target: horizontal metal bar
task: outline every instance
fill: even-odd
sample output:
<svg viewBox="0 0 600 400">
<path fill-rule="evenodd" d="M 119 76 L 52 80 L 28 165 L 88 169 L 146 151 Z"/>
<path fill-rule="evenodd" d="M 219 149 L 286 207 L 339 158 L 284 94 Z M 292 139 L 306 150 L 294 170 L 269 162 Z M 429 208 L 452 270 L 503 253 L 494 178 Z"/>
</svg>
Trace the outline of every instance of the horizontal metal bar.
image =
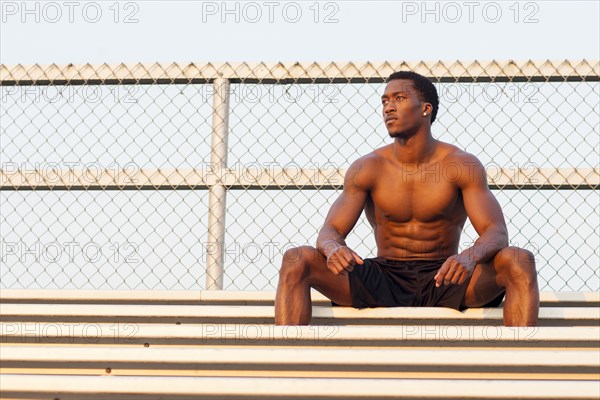
<svg viewBox="0 0 600 400">
<path fill-rule="evenodd" d="M 207 189 L 216 185 L 223 185 L 229 189 L 289 190 L 312 189 L 338 189 L 342 187 L 346 169 L 292 169 L 270 168 L 231 168 L 215 170 L 202 168 L 200 169 L 138 169 L 134 171 L 109 169 L 99 170 L 0 170 L 0 190 L 188 190 Z M 492 189 L 545 190 L 599 189 L 600 185 L 600 168 L 547 168 L 509 169 L 487 168 L 488 184 Z M 440 170 L 439 179 L 455 179 L 450 174 Z M 427 171 L 427 178 L 431 179 L 431 172 Z"/>
<path fill-rule="evenodd" d="M 216 79 L 227 79 L 233 83 L 281 83 L 382 82 L 393 72 L 400 70 L 411 70 L 431 78 L 444 82 L 569 81 L 600 81 L 600 62 L 596 60 L 578 60 L 477 60 L 364 62 L 280 63 L 216 63 L 162 64 L 158 63 L 138 64 L 115 64 L 11 65 L 0 65 L 0 86 L 29 85 L 61 85 L 168 84 L 211 83 Z"/>
</svg>

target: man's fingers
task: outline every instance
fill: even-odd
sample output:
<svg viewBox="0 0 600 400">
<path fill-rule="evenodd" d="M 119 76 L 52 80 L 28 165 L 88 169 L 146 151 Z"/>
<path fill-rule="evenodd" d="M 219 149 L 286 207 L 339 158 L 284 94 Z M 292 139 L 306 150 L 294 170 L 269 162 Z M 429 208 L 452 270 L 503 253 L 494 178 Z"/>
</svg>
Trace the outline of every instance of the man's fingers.
<svg viewBox="0 0 600 400">
<path fill-rule="evenodd" d="M 460 265 L 455 262 L 451 262 L 453 263 L 450 263 L 450 267 L 444 277 L 444 284 L 447 285 L 455 284 L 459 275 L 461 271 Z"/>
<path fill-rule="evenodd" d="M 337 275 L 342 274 L 346 275 L 350 272 L 354 270 L 354 264 L 364 264 L 364 261 L 355 252 L 350 249 L 346 247 L 339 247 L 334 253 L 330 254 L 327 260 L 327 265 L 331 272 Z"/>
<path fill-rule="evenodd" d="M 455 272 L 453 268 L 451 267 L 445 275 L 443 279 L 443 284 L 446 285 L 450 285 L 452 276 L 454 273 Z"/>
<path fill-rule="evenodd" d="M 445 284 L 457 284 L 460 278 L 464 271 L 464 270 L 457 266 L 453 269 L 446 275 Z"/>
<path fill-rule="evenodd" d="M 346 249 L 343 254 L 345 263 L 343 265 L 344 269 L 348 271 L 353 271 L 354 267 L 356 263 L 355 257 L 355 253 L 351 250 L 350 249 Z"/>
<path fill-rule="evenodd" d="M 335 275 L 343 274 L 347 274 L 347 269 L 348 263 L 344 257 L 339 255 L 335 255 L 337 256 L 331 256 L 327 262 L 327 264 L 329 268 L 334 274 Z"/>
<path fill-rule="evenodd" d="M 443 282 L 448 271 L 450 267 L 450 263 L 449 261 L 445 261 L 444 263 L 438 271 L 438 272 L 434 277 L 434 279 L 436 283 L 436 287 L 440 287 L 442 282 Z"/>
<path fill-rule="evenodd" d="M 446 274 L 444 280 L 444 284 L 449 285 L 449 284 L 456 285 L 462 284 L 471 274 L 473 272 L 469 272 L 469 270 L 461 264 L 455 262 L 450 269 Z"/>
<path fill-rule="evenodd" d="M 347 261 L 344 259 L 340 259 L 337 265 L 338 273 L 340 274 L 344 274 L 348 272 L 346 270 L 347 266 Z"/>
<path fill-rule="evenodd" d="M 343 267 L 339 263 L 335 266 L 334 270 L 334 274 L 337 275 L 343 274 L 347 273 L 346 269 Z"/>
<path fill-rule="evenodd" d="M 473 273 L 472 268 L 470 269 L 470 264 L 466 263 L 456 256 L 450 256 L 443 264 L 434 277 L 436 283 L 436 287 L 440 287 L 442 283 L 446 285 L 457 284 L 461 284 Z"/>
<path fill-rule="evenodd" d="M 352 265 L 348 265 L 345 269 L 346 272 L 352 272 L 354 270 L 354 266 Z"/>
<path fill-rule="evenodd" d="M 464 283 L 467 278 L 469 274 L 465 271 L 464 270 L 462 274 L 461 274 L 457 283 L 458 284 L 460 285 Z"/>
<path fill-rule="evenodd" d="M 340 261 L 337 257 L 330 257 L 327 261 L 327 265 L 328 267 L 334 275 L 337 275 L 344 271 L 344 267 Z"/>
<path fill-rule="evenodd" d="M 343 254 L 344 261 L 347 263 L 344 266 L 346 267 L 354 265 L 354 259 L 353 255 L 351 251 L 344 251 Z"/>
<path fill-rule="evenodd" d="M 360 256 L 357 255 L 359 254 L 353 253 L 354 258 L 356 263 L 359 264 L 364 264 L 364 262 Z"/>
<path fill-rule="evenodd" d="M 354 270 L 354 266 L 357 264 L 361 265 L 365 263 L 364 262 L 360 256 L 354 252 L 355 251 L 350 250 L 350 258 L 348 261 L 348 266 L 346 266 L 346 270 L 350 272 Z"/>
</svg>

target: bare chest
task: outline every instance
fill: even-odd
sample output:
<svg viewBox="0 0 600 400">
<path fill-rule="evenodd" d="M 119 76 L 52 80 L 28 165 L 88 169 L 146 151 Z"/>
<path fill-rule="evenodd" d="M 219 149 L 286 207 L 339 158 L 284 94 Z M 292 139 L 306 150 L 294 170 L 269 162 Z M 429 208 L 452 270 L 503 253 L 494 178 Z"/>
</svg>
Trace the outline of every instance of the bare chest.
<svg viewBox="0 0 600 400">
<path fill-rule="evenodd" d="M 416 220 L 422 222 L 432 222 L 447 219 L 453 219 L 464 213 L 461 192 L 454 179 L 434 173 L 434 169 L 430 168 L 430 173 L 425 169 L 411 173 L 391 173 L 387 170 L 381 176 L 371 193 L 371 202 L 372 212 L 376 218 L 401 223 Z"/>
</svg>

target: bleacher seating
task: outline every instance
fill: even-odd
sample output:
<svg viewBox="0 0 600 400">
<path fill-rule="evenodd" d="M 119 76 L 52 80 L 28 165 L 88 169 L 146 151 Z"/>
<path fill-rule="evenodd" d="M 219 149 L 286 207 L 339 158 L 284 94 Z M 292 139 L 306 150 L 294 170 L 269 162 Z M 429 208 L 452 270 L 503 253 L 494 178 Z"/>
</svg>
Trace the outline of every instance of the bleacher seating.
<svg viewBox="0 0 600 400">
<path fill-rule="evenodd" d="M 472 309 L 462 312 L 440 308 L 400 308 L 356 310 L 344 307 L 334 307 L 321 295 L 313 292 L 313 320 L 310 326 L 273 326 L 273 292 L 189 291 L 109 291 L 27 290 L 3 289 L 0 293 L 1 338 L 0 357 L 1 364 L 0 387 L 2 399 L 235 399 L 340 399 L 353 398 L 452 399 L 600 399 L 600 293 L 541 293 L 540 327 L 520 328 L 502 326 L 502 309 Z"/>
</svg>

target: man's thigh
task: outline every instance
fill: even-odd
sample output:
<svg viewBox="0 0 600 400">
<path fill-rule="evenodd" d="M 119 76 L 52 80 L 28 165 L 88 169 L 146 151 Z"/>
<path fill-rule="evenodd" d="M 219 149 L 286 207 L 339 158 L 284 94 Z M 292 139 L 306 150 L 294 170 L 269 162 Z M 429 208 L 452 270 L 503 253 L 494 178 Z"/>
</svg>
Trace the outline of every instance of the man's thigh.
<svg viewBox="0 0 600 400">
<path fill-rule="evenodd" d="M 348 274 L 343 274 L 335 275 L 327 268 L 326 259 L 316 248 L 308 246 L 304 246 L 300 248 L 301 250 L 301 255 L 304 259 L 303 261 L 308 264 L 310 272 L 308 278 L 310 286 L 324 295 L 337 304 L 345 306 L 352 306 L 352 298 L 351 294 Z"/>
<path fill-rule="evenodd" d="M 465 296 L 462 302 L 465 307 L 481 307 L 491 302 L 504 292 L 504 288 L 499 285 L 496 269 L 493 260 L 487 263 L 478 264 L 475 268 L 465 293 Z"/>
</svg>

